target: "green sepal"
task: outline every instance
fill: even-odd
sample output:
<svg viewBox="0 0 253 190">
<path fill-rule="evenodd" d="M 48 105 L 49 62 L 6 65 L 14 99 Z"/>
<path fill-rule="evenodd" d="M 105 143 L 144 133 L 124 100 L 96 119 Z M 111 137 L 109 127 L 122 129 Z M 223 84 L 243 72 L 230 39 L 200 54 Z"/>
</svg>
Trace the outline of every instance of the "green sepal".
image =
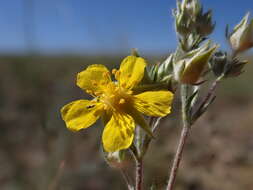
<svg viewBox="0 0 253 190">
<path fill-rule="evenodd" d="M 181 79 L 180 79 L 182 83 L 191 84 L 193 84 L 197 82 L 197 81 L 200 77 L 208 61 L 218 46 L 216 45 L 208 50 L 206 49 L 210 47 L 204 46 L 202 50 L 202 51 L 199 52 L 190 59 L 191 60 L 186 61 L 186 65 L 184 70 L 181 76 Z"/>
<path fill-rule="evenodd" d="M 188 114 L 187 115 L 187 116 L 191 116 L 193 109 L 192 111 L 193 107 L 192 107 L 194 99 L 198 96 L 199 90 L 196 90 L 191 96 L 187 98 L 186 104 L 186 108 L 185 109 Z M 191 124 L 191 118 L 188 118 L 188 120 Z"/>
<path fill-rule="evenodd" d="M 146 121 L 140 113 L 140 111 L 139 113 L 136 109 L 132 108 L 129 108 L 128 110 L 128 114 L 132 116 L 137 125 L 138 124 L 150 137 L 155 138 L 152 131 L 150 127 L 147 123 Z"/>
</svg>

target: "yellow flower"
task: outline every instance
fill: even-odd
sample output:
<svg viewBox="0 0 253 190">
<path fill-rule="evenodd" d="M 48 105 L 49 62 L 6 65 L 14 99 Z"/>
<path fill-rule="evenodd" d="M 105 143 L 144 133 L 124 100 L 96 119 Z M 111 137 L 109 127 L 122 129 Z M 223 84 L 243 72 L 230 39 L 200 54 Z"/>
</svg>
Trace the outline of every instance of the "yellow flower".
<svg viewBox="0 0 253 190">
<path fill-rule="evenodd" d="M 77 131 L 88 127 L 95 123 L 98 118 L 102 116 L 106 125 L 103 132 L 102 139 L 104 149 L 108 152 L 114 152 L 123 149 L 127 149 L 132 144 L 135 130 L 135 123 L 141 126 L 145 130 L 149 132 L 150 130 L 143 117 L 140 112 L 146 115 L 151 116 L 163 117 L 170 113 L 172 98 L 173 100 L 173 94 L 169 91 L 165 90 L 155 91 L 148 91 L 138 94 L 134 93 L 133 89 L 142 79 L 144 75 L 144 70 L 146 66 L 146 62 L 143 58 L 134 56 L 128 56 L 123 60 L 119 70 L 113 69 L 112 72 L 117 82 L 113 82 L 111 79 L 111 75 L 107 68 L 103 65 L 92 65 L 77 75 L 77 85 L 95 98 L 91 101 L 87 100 L 80 100 L 74 101 L 64 106 L 61 110 L 62 117 L 66 124 L 67 128 L 73 131 Z"/>
</svg>

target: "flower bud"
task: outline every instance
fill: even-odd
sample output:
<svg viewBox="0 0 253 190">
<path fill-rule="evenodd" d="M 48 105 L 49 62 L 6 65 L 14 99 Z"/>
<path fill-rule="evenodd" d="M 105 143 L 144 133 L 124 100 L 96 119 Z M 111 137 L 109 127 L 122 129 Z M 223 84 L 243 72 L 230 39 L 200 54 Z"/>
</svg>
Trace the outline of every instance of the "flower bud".
<svg viewBox="0 0 253 190">
<path fill-rule="evenodd" d="M 174 10 L 175 24 L 177 32 L 183 36 L 186 36 L 191 33 L 194 29 L 194 21 L 196 17 L 196 13 L 198 10 L 197 6 L 196 5 L 198 4 L 197 1 L 187 0 L 183 0 L 182 2 L 178 1 L 177 4 L 177 8 L 178 9 Z"/>
<path fill-rule="evenodd" d="M 215 25 L 212 22 L 212 13 L 210 10 L 205 13 L 203 13 L 203 9 L 201 3 L 197 0 L 183 0 L 182 2 L 178 1 L 176 10 L 174 10 L 174 16 L 176 21 L 175 24 L 177 32 L 181 35 L 186 37 L 193 33 L 195 33 L 199 36 L 205 37 L 206 36 L 210 34 L 213 30 Z"/>
<path fill-rule="evenodd" d="M 249 62 L 247 61 L 240 61 L 240 60 L 236 58 L 230 59 L 227 57 L 227 53 L 219 51 L 214 54 L 210 61 L 210 66 L 212 70 L 216 77 L 219 77 L 223 75 L 225 77 L 236 77 L 240 75 L 243 71 L 244 66 Z"/>
<path fill-rule="evenodd" d="M 216 24 L 212 23 L 212 11 L 210 10 L 208 11 L 204 14 L 200 14 L 197 16 L 196 23 L 196 28 L 197 34 L 199 34 L 201 36 L 206 36 L 210 35 L 213 31 L 215 27 L 215 25 Z"/>
<path fill-rule="evenodd" d="M 253 47 L 253 20 L 252 18 L 249 22 L 249 13 L 247 13 L 238 25 L 236 25 L 231 33 L 229 35 L 227 31 L 226 33 L 226 37 L 227 37 L 231 47 L 235 52 L 236 54 L 247 50 Z"/>
<path fill-rule="evenodd" d="M 210 47 L 210 41 L 199 48 L 190 52 L 182 59 L 174 64 L 174 78 L 182 83 L 189 84 L 196 84 L 196 83 L 199 79 L 205 67 L 213 53 L 217 48 L 219 46 L 215 45 L 212 47 Z"/>
<path fill-rule="evenodd" d="M 219 77 L 220 76 L 224 73 L 224 70 L 227 63 L 227 54 L 226 52 L 218 51 L 219 52 L 215 52 L 211 59 L 209 63 L 210 64 L 210 68 L 211 68 L 215 76 Z"/>
<path fill-rule="evenodd" d="M 124 150 L 119 150 L 121 151 L 111 152 L 105 152 L 104 150 L 104 157 L 107 163 L 113 168 L 118 168 L 118 169 L 127 167 L 128 163 L 128 162 L 125 155 L 126 153 L 126 151 Z"/>
<path fill-rule="evenodd" d="M 182 3 L 182 8 L 184 8 L 188 15 L 192 15 L 193 17 L 197 16 L 200 12 L 201 10 L 201 6 L 199 2 L 199 0 L 184 0 Z"/>
</svg>

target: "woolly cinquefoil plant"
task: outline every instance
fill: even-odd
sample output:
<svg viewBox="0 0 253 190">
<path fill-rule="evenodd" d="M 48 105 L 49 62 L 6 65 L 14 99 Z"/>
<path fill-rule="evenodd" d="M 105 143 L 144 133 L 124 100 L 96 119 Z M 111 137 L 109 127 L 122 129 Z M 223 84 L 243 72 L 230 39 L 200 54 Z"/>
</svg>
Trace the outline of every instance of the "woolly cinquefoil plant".
<svg viewBox="0 0 253 190">
<path fill-rule="evenodd" d="M 204 12 L 202 4 L 197 0 L 183 0 L 177 2 L 177 8 L 173 10 L 173 15 L 175 19 L 175 29 L 178 40 L 178 45 L 175 52 L 172 52 L 167 59 L 158 64 L 148 66 L 146 60 L 138 55 L 137 51 L 133 50 L 132 55 L 124 58 L 118 70 L 114 69 L 110 71 L 103 65 L 90 65 L 78 74 L 76 84 L 92 97 L 88 100 L 77 100 L 66 105 L 61 110 L 61 115 L 66 124 L 67 128 L 74 132 L 91 126 L 101 117 L 104 124 L 102 135 L 102 147 L 105 160 L 111 166 L 120 170 L 125 180 L 129 190 L 143 190 L 143 159 L 149 149 L 150 143 L 159 137 L 159 133 L 154 136 L 154 131 L 158 128 L 161 118 L 167 116 L 173 109 L 171 107 L 175 92 L 180 90 L 181 110 L 182 129 L 175 155 L 169 174 L 168 182 L 163 189 L 172 190 L 174 187 L 175 181 L 180 162 L 187 138 L 190 134 L 191 128 L 194 124 L 208 109 L 215 99 L 215 90 L 218 84 L 223 80 L 230 77 L 238 77 L 242 72 L 244 67 L 248 61 L 242 60 L 237 56 L 241 53 L 244 52 L 253 46 L 253 19 L 249 20 L 249 14 L 246 15 L 239 24 L 235 26 L 231 33 L 226 28 L 226 37 L 231 47 L 231 51 L 228 52 L 219 50 L 219 45 L 212 42 L 209 37 L 215 28 L 215 24 L 212 20 L 212 10 Z M 124 170 L 126 155 L 132 155 L 136 167 L 135 180 L 132 180 L 132 176 Z M 156 189 L 155 185 L 149 184 L 151 189 Z M 200 91 L 204 92 L 205 96 L 200 95 Z"/>
</svg>

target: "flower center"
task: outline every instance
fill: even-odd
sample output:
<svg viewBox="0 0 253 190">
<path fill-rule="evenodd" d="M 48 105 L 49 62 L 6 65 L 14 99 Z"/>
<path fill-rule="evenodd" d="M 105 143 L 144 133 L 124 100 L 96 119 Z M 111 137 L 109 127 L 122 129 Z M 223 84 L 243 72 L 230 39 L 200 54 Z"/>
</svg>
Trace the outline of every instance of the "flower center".
<svg viewBox="0 0 253 190">
<path fill-rule="evenodd" d="M 113 83 L 111 83 L 107 85 L 107 87 L 104 92 L 100 97 L 100 101 L 104 104 L 104 108 L 107 110 L 116 110 L 121 111 L 125 109 L 127 105 L 131 102 L 132 96 L 131 97 L 132 91 L 121 87 L 117 84 Z"/>
<path fill-rule="evenodd" d="M 126 88 L 126 84 L 125 83 L 121 84 L 119 79 L 120 77 L 120 71 L 113 68 L 112 73 L 117 81 L 118 79 L 118 83 L 112 82 L 110 82 L 106 79 L 110 77 L 110 73 L 108 72 L 103 73 L 103 80 L 99 81 L 92 81 L 92 85 L 95 87 L 100 87 L 100 91 L 95 91 L 87 90 L 87 93 L 91 94 L 95 99 L 94 98 L 94 103 L 99 102 L 100 102 L 104 105 L 104 109 L 108 111 L 124 111 L 130 103 L 131 105 L 132 99 L 132 91 Z"/>
</svg>

